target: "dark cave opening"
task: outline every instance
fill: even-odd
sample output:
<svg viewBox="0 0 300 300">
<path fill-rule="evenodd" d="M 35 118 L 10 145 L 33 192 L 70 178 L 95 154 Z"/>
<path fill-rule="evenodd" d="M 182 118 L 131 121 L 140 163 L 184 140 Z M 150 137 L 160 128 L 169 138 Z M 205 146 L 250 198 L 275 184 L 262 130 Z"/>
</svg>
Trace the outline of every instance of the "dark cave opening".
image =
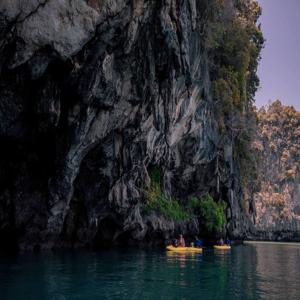
<svg viewBox="0 0 300 300">
<path fill-rule="evenodd" d="M 98 225 L 98 230 L 93 242 L 93 247 L 96 249 L 102 248 L 109 247 L 115 244 L 116 242 L 115 238 L 116 236 L 121 230 L 120 226 L 117 223 L 115 219 L 111 216 L 107 216 L 107 217 L 101 220 Z"/>
</svg>

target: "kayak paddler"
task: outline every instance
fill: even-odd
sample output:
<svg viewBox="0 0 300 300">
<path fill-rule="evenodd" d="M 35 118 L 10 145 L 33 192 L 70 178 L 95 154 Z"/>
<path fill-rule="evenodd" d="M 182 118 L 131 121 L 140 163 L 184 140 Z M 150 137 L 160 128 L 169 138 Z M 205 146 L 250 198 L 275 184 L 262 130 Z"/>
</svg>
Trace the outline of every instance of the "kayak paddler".
<svg viewBox="0 0 300 300">
<path fill-rule="evenodd" d="M 185 247 L 185 240 L 182 234 L 180 234 L 179 237 L 179 241 L 178 246 L 181 247 Z"/>
</svg>

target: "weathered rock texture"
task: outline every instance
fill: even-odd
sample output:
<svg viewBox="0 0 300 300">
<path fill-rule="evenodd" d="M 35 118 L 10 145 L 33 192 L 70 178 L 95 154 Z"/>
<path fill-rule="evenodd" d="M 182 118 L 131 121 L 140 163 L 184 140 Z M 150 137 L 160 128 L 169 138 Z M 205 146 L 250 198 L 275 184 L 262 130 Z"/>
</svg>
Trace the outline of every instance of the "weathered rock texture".
<svg viewBox="0 0 300 300">
<path fill-rule="evenodd" d="M 257 238 L 275 240 L 291 240 L 300 239 L 300 154 L 300 113 L 290 106 L 283 106 L 279 100 L 272 103 L 269 107 L 260 109 L 258 113 L 259 123 L 259 137 L 255 144 L 260 157 L 260 162 L 258 172 L 261 185 L 260 191 L 255 194 L 256 214 L 256 218 Z"/>
<path fill-rule="evenodd" d="M 232 237 L 241 238 L 247 234 L 250 224 L 248 216 L 243 212 L 239 201 L 242 196 L 239 173 L 233 157 L 233 141 L 229 132 L 220 134 L 216 114 L 217 103 L 211 97 L 211 62 L 206 43 L 206 28 L 209 22 L 207 12 L 210 1 L 182 0 L 149 1 L 127 0 L 0 0 L 0 133 L 1 146 L 0 169 L 0 246 L 9 243 L 18 244 L 21 248 L 99 245 L 105 242 L 117 242 L 163 240 L 172 236 L 176 230 L 193 233 L 200 231 L 196 218 L 177 224 L 156 213 L 143 211 L 144 189 L 149 183 L 148 171 L 150 166 L 158 166 L 163 174 L 163 190 L 166 195 L 177 197 L 183 202 L 191 196 L 209 192 L 217 199 L 228 201 L 228 231 Z M 236 15 L 234 1 L 228 0 L 223 3 L 223 20 L 229 19 Z"/>
</svg>

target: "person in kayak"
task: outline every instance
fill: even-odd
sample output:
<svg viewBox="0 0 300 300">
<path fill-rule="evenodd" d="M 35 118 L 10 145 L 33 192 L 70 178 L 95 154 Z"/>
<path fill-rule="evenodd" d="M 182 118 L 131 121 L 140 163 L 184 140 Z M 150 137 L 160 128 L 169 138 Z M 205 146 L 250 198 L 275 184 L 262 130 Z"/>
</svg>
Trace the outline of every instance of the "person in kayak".
<svg viewBox="0 0 300 300">
<path fill-rule="evenodd" d="M 218 243 L 219 246 L 223 246 L 224 245 L 224 241 L 223 238 L 221 238 Z"/>
<path fill-rule="evenodd" d="M 202 248 L 203 244 L 202 240 L 199 239 L 197 235 L 195 238 L 194 246 L 197 248 Z"/>
<path fill-rule="evenodd" d="M 176 239 L 173 239 L 172 243 L 173 247 L 178 247 L 179 243 L 178 239 L 174 238 Z"/>
<path fill-rule="evenodd" d="M 179 237 L 179 241 L 178 246 L 181 247 L 185 247 L 185 240 L 182 234 L 180 234 Z"/>
</svg>

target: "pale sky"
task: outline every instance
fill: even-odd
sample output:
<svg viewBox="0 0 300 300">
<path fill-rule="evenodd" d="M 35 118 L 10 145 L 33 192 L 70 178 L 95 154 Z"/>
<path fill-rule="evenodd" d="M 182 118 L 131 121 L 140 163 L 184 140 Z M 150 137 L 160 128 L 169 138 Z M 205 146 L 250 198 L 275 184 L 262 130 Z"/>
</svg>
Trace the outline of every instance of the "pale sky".
<svg viewBox="0 0 300 300">
<path fill-rule="evenodd" d="M 257 106 L 268 104 L 268 100 L 273 100 L 280 99 L 286 105 L 292 105 L 298 110 L 300 110 L 300 0 L 258 0 L 263 10 L 262 16 L 260 20 L 266 43 L 262 53 L 262 59 L 259 67 L 258 74 L 260 78 L 260 88 L 256 95 L 256 102 Z"/>
</svg>

